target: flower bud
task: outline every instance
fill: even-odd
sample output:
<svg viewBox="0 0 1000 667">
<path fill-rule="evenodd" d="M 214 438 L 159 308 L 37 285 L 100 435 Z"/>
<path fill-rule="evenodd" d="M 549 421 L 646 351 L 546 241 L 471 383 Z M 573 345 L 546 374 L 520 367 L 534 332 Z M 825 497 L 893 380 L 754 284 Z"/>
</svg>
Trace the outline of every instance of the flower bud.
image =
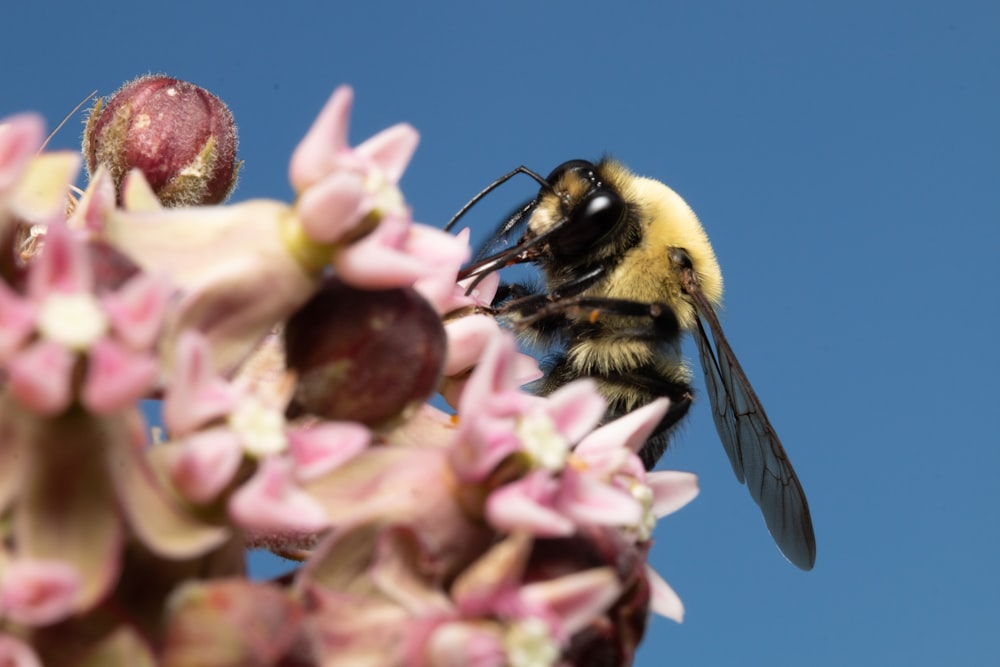
<svg viewBox="0 0 1000 667">
<path fill-rule="evenodd" d="M 93 109 L 84 134 L 83 150 L 89 174 L 94 175 L 101 163 L 110 170 L 120 201 L 121 184 L 130 169 L 139 168 L 159 199 L 166 206 L 217 204 L 225 200 L 235 186 L 239 165 L 236 160 L 237 132 L 232 113 L 222 101 L 204 89 L 193 84 L 164 76 L 144 76 L 127 83 L 109 99 L 105 107 L 99 99 Z"/>
<path fill-rule="evenodd" d="M 446 348 L 446 337 L 440 318 L 429 304 L 413 289 L 363 290 L 352 287 L 335 278 L 327 280 L 315 296 L 289 319 L 284 334 L 288 368 L 297 372 L 298 381 L 289 416 L 306 412 L 329 419 L 357 421 L 370 426 L 389 426 L 394 417 L 404 417 L 433 394 L 440 380 Z"/>
</svg>

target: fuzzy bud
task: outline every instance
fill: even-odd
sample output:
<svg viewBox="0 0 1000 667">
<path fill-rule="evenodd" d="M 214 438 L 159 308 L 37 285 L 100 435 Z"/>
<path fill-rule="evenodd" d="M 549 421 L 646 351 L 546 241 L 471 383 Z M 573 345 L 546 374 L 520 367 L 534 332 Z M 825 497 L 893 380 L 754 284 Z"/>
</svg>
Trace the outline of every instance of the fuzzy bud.
<svg viewBox="0 0 1000 667">
<path fill-rule="evenodd" d="M 160 201 L 166 206 L 204 205 L 221 203 L 229 196 L 236 183 L 239 165 L 235 158 L 238 143 L 235 123 L 231 112 L 221 100 L 204 89 L 190 83 L 164 76 L 144 76 L 128 83 L 110 97 L 105 107 L 99 99 L 93 109 L 84 134 L 83 150 L 89 174 L 93 176 L 102 163 L 110 170 L 120 200 L 123 180 L 131 169 L 140 169 Z"/>
</svg>

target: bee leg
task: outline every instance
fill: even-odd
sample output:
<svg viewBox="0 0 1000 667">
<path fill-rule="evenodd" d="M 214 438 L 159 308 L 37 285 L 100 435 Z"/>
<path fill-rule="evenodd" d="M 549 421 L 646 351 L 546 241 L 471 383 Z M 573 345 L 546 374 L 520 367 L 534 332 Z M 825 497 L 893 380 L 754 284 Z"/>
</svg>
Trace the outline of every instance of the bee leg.
<svg viewBox="0 0 1000 667">
<path fill-rule="evenodd" d="M 550 301 L 544 293 L 510 301 L 503 306 L 504 311 L 518 313 L 515 321 L 518 326 L 527 327 L 533 326 L 536 322 L 557 316 L 584 324 L 597 325 L 604 316 L 652 319 L 652 326 L 642 324 L 624 329 L 616 325 L 616 335 L 643 339 L 662 340 L 676 338 L 682 332 L 674 311 L 664 304 L 635 301 L 615 298 L 576 296 Z M 576 333 L 587 335 L 585 330 Z"/>
</svg>

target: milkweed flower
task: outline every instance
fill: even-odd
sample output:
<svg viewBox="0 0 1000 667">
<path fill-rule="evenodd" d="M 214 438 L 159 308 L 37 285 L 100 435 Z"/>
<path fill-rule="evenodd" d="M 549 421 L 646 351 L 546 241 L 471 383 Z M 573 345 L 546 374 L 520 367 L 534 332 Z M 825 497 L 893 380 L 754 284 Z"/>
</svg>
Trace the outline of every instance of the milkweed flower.
<svg viewBox="0 0 1000 667">
<path fill-rule="evenodd" d="M 646 472 L 637 454 L 670 406 L 664 398 L 611 422 L 593 380 L 577 380 L 544 397 L 523 390 L 541 371 L 491 315 L 499 279 L 457 281 L 470 253 L 468 231 L 452 235 L 416 222 L 398 184 L 419 140 L 414 128 L 399 123 L 354 146 L 347 140 L 353 91 L 337 88 L 290 159 L 294 203 L 260 199 L 219 206 L 185 206 L 142 170 L 90 165 L 90 183 L 67 211 L 67 189 L 80 164 L 77 155 L 38 153 L 43 131 L 37 116 L 17 116 L 0 123 L 0 414 L 0 625 L 0 660 L 31 667 L 88 657 L 97 664 L 158 664 L 273 665 L 571 665 L 630 664 L 651 611 L 681 621 L 684 608 L 674 590 L 646 565 L 656 522 L 697 495 L 697 478 L 684 472 Z M 241 553 L 249 545 L 304 561 L 296 571 L 272 582 L 245 581 Z M 93 120 L 91 141 L 105 141 L 113 125 L 139 122 L 132 109 L 109 107 Z M 162 408 L 162 427 L 151 434 L 136 405 L 153 397 Z M 22 256 L 16 244 L 27 227 L 42 249 Z M 196 162 L 219 147 L 197 139 Z M 447 412 L 429 402 L 437 392 L 453 408 Z M 144 79 L 148 95 L 165 89 L 158 80 Z"/>
</svg>

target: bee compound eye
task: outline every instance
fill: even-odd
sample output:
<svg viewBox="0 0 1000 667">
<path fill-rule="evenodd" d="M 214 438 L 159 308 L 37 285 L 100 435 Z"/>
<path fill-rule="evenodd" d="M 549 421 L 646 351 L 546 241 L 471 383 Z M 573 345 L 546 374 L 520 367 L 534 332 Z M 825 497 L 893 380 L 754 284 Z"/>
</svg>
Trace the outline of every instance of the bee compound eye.
<svg viewBox="0 0 1000 667">
<path fill-rule="evenodd" d="M 589 181 L 595 168 L 594 164 L 586 160 L 577 159 L 565 162 L 559 165 L 550 173 L 546 179 L 549 185 L 554 187 L 565 175 L 571 172 L 576 172 L 582 178 Z"/>
<path fill-rule="evenodd" d="M 592 193 L 575 208 L 563 230 L 552 240 L 551 247 L 558 256 L 569 256 L 581 252 L 589 245 L 599 240 L 618 225 L 625 215 L 626 205 L 622 198 L 611 190 L 603 189 Z"/>
</svg>

